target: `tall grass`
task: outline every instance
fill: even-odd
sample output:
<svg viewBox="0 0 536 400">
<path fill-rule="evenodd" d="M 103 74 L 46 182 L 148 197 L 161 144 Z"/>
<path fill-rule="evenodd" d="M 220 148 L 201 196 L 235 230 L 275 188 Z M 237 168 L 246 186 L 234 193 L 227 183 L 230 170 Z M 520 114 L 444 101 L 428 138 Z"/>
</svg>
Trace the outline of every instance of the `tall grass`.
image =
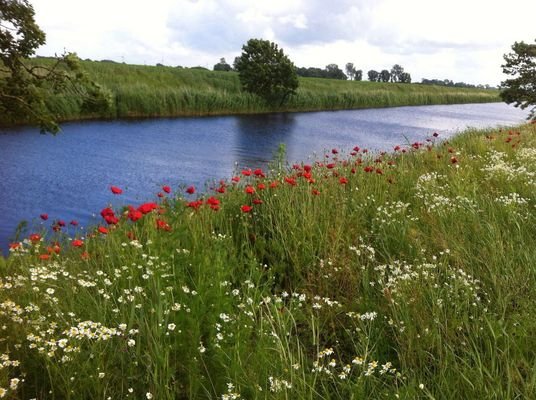
<svg viewBox="0 0 536 400">
<path fill-rule="evenodd" d="M 87 231 L 38 220 L 26 240 L 12 244 L 9 258 L 0 260 L 0 365 L 0 394 L 13 398 L 94 399 L 120 398 L 319 399 L 395 398 L 412 399 L 527 399 L 536 397 L 535 343 L 536 259 L 536 124 L 508 130 L 467 132 L 445 143 L 432 136 L 428 142 L 412 144 L 387 154 L 371 154 L 362 149 L 332 151 L 313 165 L 276 166 L 270 171 L 237 171 L 235 178 L 222 182 L 202 196 L 164 187 L 153 202 L 127 207 L 105 208 L 102 213 L 108 221 Z M 119 204 L 122 195 L 110 195 L 110 203 Z"/>
<path fill-rule="evenodd" d="M 499 101 L 498 92 L 494 90 L 451 88 L 427 85 L 341 81 L 328 79 L 300 78 L 300 86 L 296 95 L 291 97 L 287 103 L 280 107 L 269 106 L 259 98 L 241 90 L 238 75 L 233 72 L 217 72 L 193 69 L 131 65 L 112 63 L 84 61 L 83 66 L 91 78 L 112 92 L 114 101 L 110 110 L 103 114 L 84 114 L 80 109 L 80 98 L 75 95 L 52 96 L 48 99 L 48 103 L 60 120 L 91 118 L 159 117 L 168 116 L 187 116 L 270 112 L 281 111 L 306 111 L 418 105 L 489 102 Z M 39 59 L 39 63 L 48 63 L 47 59 Z"/>
</svg>

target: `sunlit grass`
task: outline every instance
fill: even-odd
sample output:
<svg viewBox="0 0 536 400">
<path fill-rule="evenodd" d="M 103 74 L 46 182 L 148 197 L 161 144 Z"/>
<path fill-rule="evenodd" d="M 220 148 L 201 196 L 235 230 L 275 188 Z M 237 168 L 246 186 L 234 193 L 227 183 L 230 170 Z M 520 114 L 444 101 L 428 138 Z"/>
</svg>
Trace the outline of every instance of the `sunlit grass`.
<svg viewBox="0 0 536 400">
<path fill-rule="evenodd" d="M 101 226 L 67 236 L 58 221 L 38 220 L 25 240 L 12 244 L 9 258 L 1 259 L 0 324 L 0 386 L 9 398 L 111 398 L 330 399 L 375 398 L 502 399 L 535 397 L 534 304 L 536 300 L 536 195 L 536 124 L 508 130 L 469 131 L 446 142 L 430 134 L 429 141 L 399 148 L 391 153 L 372 154 L 358 148 L 334 150 L 312 165 L 297 165 L 265 171 L 242 170 L 200 195 L 196 189 L 155 188 L 154 201 L 124 209 L 103 207 Z M 110 203 L 120 204 L 121 194 L 110 194 Z"/>
</svg>

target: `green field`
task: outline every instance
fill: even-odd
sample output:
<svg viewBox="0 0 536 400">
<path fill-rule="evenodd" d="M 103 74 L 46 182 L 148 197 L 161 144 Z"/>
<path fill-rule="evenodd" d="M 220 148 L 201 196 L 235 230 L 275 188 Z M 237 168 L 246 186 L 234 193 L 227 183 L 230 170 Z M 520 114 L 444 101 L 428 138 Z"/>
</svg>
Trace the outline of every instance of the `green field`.
<svg viewBox="0 0 536 400">
<path fill-rule="evenodd" d="M 453 88 L 426 85 L 344 81 L 327 79 L 309 78 L 300 78 L 300 85 L 297 95 L 292 97 L 283 107 L 267 106 L 259 97 L 242 92 L 237 74 L 233 72 L 217 72 L 195 69 L 184 69 L 169 67 L 140 66 L 115 63 L 83 61 L 81 66 L 88 72 L 90 77 L 113 93 L 113 104 L 108 113 L 100 115 L 83 115 L 80 110 L 80 99 L 75 96 L 51 96 L 47 102 L 60 120 L 66 120 L 86 118 L 108 118 L 190 116 L 270 112 L 279 111 L 305 111 L 438 104 L 472 103 L 500 101 L 496 90 Z M 47 63 L 47 59 L 40 59 L 39 63 Z"/>
<path fill-rule="evenodd" d="M 190 193 L 184 188 L 157 187 L 150 202 L 121 208 L 121 194 L 109 194 L 113 208 L 103 205 L 101 225 L 84 232 L 75 226 L 50 234 L 51 221 L 34 221 L 29 236 L 11 245 L 9 258 L 0 260 L 0 388 L 0 395 L 13 399 L 384 399 L 536 399 L 536 314 L 536 123 L 511 129 L 466 132 L 446 142 L 432 135 L 426 143 L 414 143 L 385 154 L 372 154 L 359 149 L 338 149 L 311 165 L 285 166 L 276 158 L 271 171 L 236 171 L 235 177 L 219 182 L 205 194 Z"/>
</svg>

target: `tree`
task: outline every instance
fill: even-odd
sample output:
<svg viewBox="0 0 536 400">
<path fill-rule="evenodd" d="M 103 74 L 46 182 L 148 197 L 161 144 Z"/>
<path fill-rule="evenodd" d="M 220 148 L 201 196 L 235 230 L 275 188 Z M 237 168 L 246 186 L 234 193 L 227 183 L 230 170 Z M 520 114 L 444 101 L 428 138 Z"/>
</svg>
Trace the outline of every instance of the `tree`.
<svg viewBox="0 0 536 400">
<path fill-rule="evenodd" d="M 502 65 L 504 73 L 513 77 L 502 82 L 500 87 L 502 90 L 500 94 L 501 98 L 508 104 L 514 103 L 514 106 L 523 109 L 533 106 L 529 114 L 529 119 L 536 120 L 536 44 L 527 44 L 523 42 L 515 42 L 512 46 L 513 53 L 504 54 L 504 59 L 506 63 Z"/>
<path fill-rule="evenodd" d="M 243 89 L 264 98 L 267 102 L 272 104 L 278 102 L 280 106 L 285 102 L 290 95 L 295 94 L 298 84 L 298 79 L 295 66 L 285 54 L 282 49 L 279 49 L 277 44 L 266 40 L 258 39 L 250 39 L 242 48 L 242 53 L 239 59 L 235 63 Z"/>
<path fill-rule="evenodd" d="M 231 66 L 226 62 L 225 58 L 221 58 L 219 63 L 215 64 L 213 68 L 214 71 L 222 71 L 227 72 L 232 70 Z"/>
<path fill-rule="evenodd" d="M 410 73 L 404 72 L 400 75 L 399 80 L 399 82 L 402 83 L 411 83 L 411 75 L 409 74 Z"/>
<path fill-rule="evenodd" d="M 362 81 L 363 75 L 363 71 L 361 70 L 357 70 L 355 71 L 355 75 L 354 79 L 357 81 Z"/>
<path fill-rule="evenodd" d="M 350 80 L 353 80 L 355 76 L 356 72 L 356 70 L 353 63 L 347 63 L 345 67 L 346 73 Z"/>
<path fill-rule="evenodd" d="M 391 70 L 391 81 L 394 82 L 400 82 L 401 75 L 404 73 L 404 68 L 397 64 L 394 64 Z"/>
<path fill-rule="evenodd" d="M 368 76 L 368 80 L 372 82 L 374 82 L 378 81 L 379 77 L 379 73 L 377 71 L 373 70 L 369 70 L 367 74 Z"/>
<path fill-rule="evenodd" d="M 380 73 L 379 80 L 383 82 L 389 82 L 391 75 L 389 71 L 384 69 Z"/>
<path fill-rule="evenodd" d="M 346 80 L 347 78 L 343 71 L 339 68 L 337 64 L 331 64 L 327 65 L 325 69 L 326 71 L 326 77 L 331 79 L 335 79 Z"/>
<path fill-rule="evenodd" d="M 0 118 L 3 123 L 21 122 L 39 124 L 42 133 L 49 132 L 56 133 L 59 129 L 54 112 L 49 107 L 47 99 L 55 95 L 70 93 L 80 98 L 81 111 L 91 112 L 108 108 L 111 102 L 111 95 L 97 84 L 89 80 L 81 70 L 78 57 L 73 53 L 65 53 L 51 64 L 32 62 L 28 60 L 39 46 L 45 44 L 45 34 L 34 21 L 34 10 L 27 0 L 0 0 Z"/>
</svg>

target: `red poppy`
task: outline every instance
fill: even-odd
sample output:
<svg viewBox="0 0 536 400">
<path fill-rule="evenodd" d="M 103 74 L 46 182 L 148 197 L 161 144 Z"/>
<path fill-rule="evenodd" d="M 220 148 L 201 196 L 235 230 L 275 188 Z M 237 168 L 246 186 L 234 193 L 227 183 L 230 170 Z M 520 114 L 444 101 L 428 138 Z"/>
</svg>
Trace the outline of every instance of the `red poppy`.
<svg viewBox="0 0 536 400">
<path fill-rule="evenodd" d="M 355 174 L 356 173 L 356 169 L 354 168 L 352 168 L 351 171 L 352 174 Z"/>
<path fill-rule="evenodd" d="M 40 260 L 46 260 L 50 259 L 50 255 L 48 254 L 40 254 L 39 257 Z"/>
<path fill-rule="evenodd" d="M 331 150 L 332 154 L 338 154 L 339 153 L 337 149 L 335 149 L 335 148 Z"/>
<path fill-rule="evenodd" d="M 221 193 L 225 193 L 226 189 L 225 190 L 225 186 L 221 186 L 215 190 L 217 191 L 215 192 Z"/>
<path fill-rule="evenodd" d="M 365 172 L 369 173 L 373 171 L 375 169 L 371 166 L 366 166 L 364 169 Z"/>
<path fill-rule="evenodd" d="M 100 215 L 104 218 L 106 218 L 108 216 L 115 216 L 115 213 L 112 208 L 108 207 L 101 210 Z"/>
<path fill-rule="evenodd" d="M 449 153 L 453 153 L 454 151 L 454 149 L 450 147 L 449 146 L 448 151 Z"/>
<path fill-rule="evenodd" d="M 186 190 L 187 193 L 190 194 L 194 194 L 195 192 L 196 191 L 194 186 L 189 186 Z"/>
<path fill-rule="evenodd" d="M 253 208 L 253 207 L 248 205 L 245 205 L 241 206 L 241 211 L 244 213 L 249 213 Z"/>
<path fill-rule="evenodd" d="M 297 184 L 295 179 L 290 177 L 285 177 L 285 182 L 292 186 L 295 186 Z"/>
<path fill-rule="evenodd" d="M 106 227 L 100 226 L 99 225 L 98 230 L 101 234 L 108 234 L 108 229 Z"/>
<path fill-rule="evenodd" d="M 148 202 L 150 203 L 145 203 L 139 206 L 138 209 L 142 214 L 147 214 L 154 210 L 158 207 L 156 203 L 152 202 Z"/>
<path fill-rule="evenodd" d="M 247 186 L 245 189 L 245 193 L 251 195 L 255 193 L 255 188 L 251 186 Z"/>
<path fill-rule="evenodd" d="M 19 249 L 17 248 L 21 247 L 21 243 L 19 242 L 14 242 L 9 244 L 9 249 L 14 250 Z"/>
<path fill-rule="evenodd" d="M 81 259 L 84 260 L 88 260 L 90 257 L 88 252 L 83 252 L 81 255 Z"/>
<path fill-rule="evenodd" d="M 330 163 L 325 166 L 329 169 L 333 169 L 336 165 L 335 163 Z"/>
<path fill-rule="evenodd" d="M 458 161 L 459 160 L 455 157 L 451 157 L 450 161 L 452 164 L 456 164 Z"/>
<path fill-rule="evenodd" d="M 383 175 L 383 170 L 379 168 L 377 168 L 375 172 L 377 173 L 375 174 Z"/>
<path fill-rule="evenodd" d="M 65 221 L 61 220 L 58 220 L 57 223 L 57 225 L 61 227 L 65 227 L 66 224 Z"/>
<path fill-rule="evenodd" d="M 130 231 L 129 230 L 126 234 L 127 237 L 131 240 L 136 240 L 136 236 L 134 232 Z"/>
<path fill-rule="evenodd" d="M 141 218 L 142 218 L 143 214 L 141 211 L 137 210 L 130 206 L 130 211 L 129 209 L 128 217 L 131 221 L 135 222 Z"/>
<path fill-rule="evenodd" d="M 199 209 L 200 206 L 202 206 L 203 202 L 202 200 L 199 200 L 195 201 L 189 202 L 185 205 L 190 208 L 194 208 L 195 210 Z"/>
<path fill-rule="evenodd" d="M 163 198 L 164 196 L 165 195 L 161 192 L 158 192 L 157 195 L 159 198 Z"/>
<path fill-rule="evenodd" d="M 312 170 L 312 166 L 310 165 L 304 165 L 303 167 L 304 171 L 309 172 Z"/>
<path fill-rule="evenodd" d="M 72 246 L 76 247 L 80 247 L 84 245 L 84 242 L 83 241 L 79 239 L 74 239 L 76 240 L 73 240 L 71 244 L 72 244 Z"/>
<path fill-rule="evenodd" d="M 243 170 L 241 171 L 242 175 L 246 176 L 250 176 L 251 174 L 251 170 L 249 169 L 245 170 Z"/>
<path fill-rule="evenodd" d="M 262 183 L 259 183 L 257 186 L 257 187 L 259 190 L 263 190 L 266 189 L 266 185 Z"/>
<path fill-rule="evenodd" d="M 238 176 L 234 176 L 231 180 L 236 183 L 237 183 L 239 182 L 241 178 Z"/>
<path fill-rule="evenodd" d="M 440 135 L 436 132 L 434 132 L 433 135 L 434 137 L 438 137 Z"/>
<path fill-rule="evenodd" d="M 59 245 L 55 244 L 55 245 L 47 247 L 47 252 L 50 254 L 54 253 L 56 254 L 60 254 L 61 249 Z"/>
<path fill-rule="evenodd" d="M 73 220 L 71 222 L 70 220 L 70 225 L 74 226 L 78 226 L 79 223 L 77 222 L 79 221 Z"/>
<path fill-rule="evenodd" d="M 402 147 L 398 145 L 394 147 L 394 150 L 395 152 L 400 150 L 401 148 Z"/>
<path fill-rule="evenodd" d="M 262 204 L 263 202 L 262 200 L 257 198 L 258 199 L 254 199 L 253 202 L 253 204 L 258 205 Z"/>
<path fill-rule="evenodd" d="M 116 186 L 111 186 L 110 189 L 112 192 L 112 193 L 116 195 L 124 193 L 122 192 L 124 191 L 120 188 Z"/>
<path fill-rule="evenodd" d="M 348 183 L 348 179 L 344 177 L 340 177 L 339 179 L 339 183 L 344 185 Z"/>
<path fill-rule="evenodd" d="M 119 219 L 114 215 L 106 215 L 104 218 L 106 222 L 110 225 L 114 225 L 118 223 L 119 221 Z"/>
<path fill-rule="evenodd" d="M 356 152 L 359 152 L 360 150 L 359 146 L 356 146 L 352 149 Z"/>
<path fill-rule="evenodd" d="M 47 220 L 48 218 L 48 214 L 44 213 L 42 214 L 40 214 L 40 218 L 43 220 Z"/>
<path fill-rule="evenodd" d="M 275 181 L 274 181 L 270 183 L 269 187 L 272 188 L 276 188 L 278 186 L 279 182 Z"/>
<path fill-rule="evenodd" d="M 206 203 L 212 206 L 216 206 L 220 204 L 220 200 L 215 197 L 211 196 L 206 201 Z"/>
<path fill-rule="evenodd" d="M 166 185 L 162 186 L 162 190 L 166 193 L 168 194 L 171 193 L 171 188 L 172 187 Z"/>
<path fill-rule="evenodd" d="M 157 229 L 168 231 L 171 231 L 171 226 L 166 222 L 162 220 L 158 219 L 157 218 L 156 223 Z"/>
<path fill-rule="evenodd" d="M 36 233 L 29 235 L 29 237 L 30 241 L 35 242 L 33 243 L 38 242 L 41 240 L 41 235 Z"/>
<path fill-rule="evenodd" d="M 258 177 L 264 178 L 265 176 L 265 175 L 262 170 L 262 169 L 259 168 L 254 170 L 254 175 Z"/>
<path fill-rule="evenodd" d="M 313 195 L 320 195 L 320 191 L 316 189 L 313 189 L 312 192 Z"/>
</svg>

